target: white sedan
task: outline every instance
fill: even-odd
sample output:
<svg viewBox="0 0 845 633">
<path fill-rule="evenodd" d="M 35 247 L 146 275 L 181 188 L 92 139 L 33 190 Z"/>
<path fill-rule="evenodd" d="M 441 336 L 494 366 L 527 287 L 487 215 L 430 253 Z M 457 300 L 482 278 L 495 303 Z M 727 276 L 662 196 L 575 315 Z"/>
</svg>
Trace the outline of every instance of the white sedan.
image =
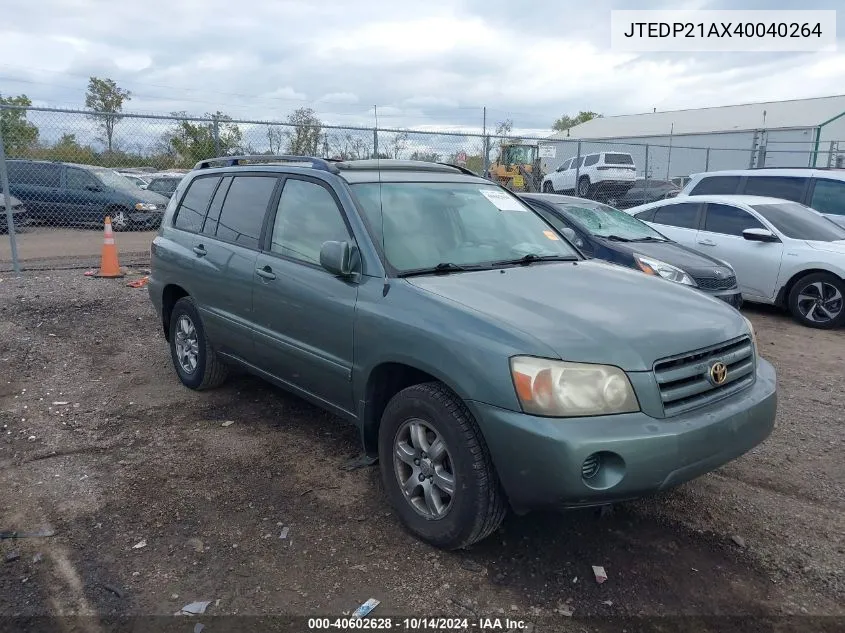
<svg viewBox="0 0 845 633">
<path fill-rule="evenodd" d="M 625 211 L 650 225 L 677 242 L 727 262 L 735 269 L 739 288 L 745 301 L 776 305 L 787 308 L 795 320 L 806 326 L 827 329 L 845 324 L 845 229 L 807 206 L 783 199 L 738 195 L 699 195 L 692 197 L 672 198 L 630 208 Z"/>
</svg>

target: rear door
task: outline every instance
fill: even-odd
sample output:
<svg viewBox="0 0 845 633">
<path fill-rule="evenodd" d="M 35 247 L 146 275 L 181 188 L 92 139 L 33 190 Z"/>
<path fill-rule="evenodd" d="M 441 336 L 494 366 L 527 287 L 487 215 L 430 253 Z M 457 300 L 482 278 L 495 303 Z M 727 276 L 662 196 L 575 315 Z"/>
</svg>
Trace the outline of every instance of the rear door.
<svg viewBox="0 0 845 633">
<path fill-rule="evenodd" d="M 813 179 L 807 205 L 823 214 L 827 217 L 845 228 L 845 181 L 825 178 Z"/>
<path fill-rule="evenodd" d="M 26 161 L 8 161 L 8 173 L 10 184 L 10 193 L 22 201 L 28 210 L 30 217 L 48 224 L 60 224 L 66 221 L 67 203 L 62 188 L 62 165 L 58 164 Z"/>
<path fill-rule="evenodd" d="M 769 300 L 775 297 L 783 250 L 783 242 L 757 242 L 744 239 L 741 233 L 746 229 L 753 228 L 770 229 L 742 208 L 727 204 L 707 203 L 705 207 L 705 214 L 702 230 L 698 231 L 697 246 L 699 250 L 729 263 L 736 271 L 739 289 L 745 297 Z"/>
<path fill-rule="evenodd" d="M 351 381 L 355 309 L 358 290 L 357 283 L 334 276 L 320 265 L 320 250 L 325 241 L 354 241 L 342 205 L 330 186 L 321 180 L 304 176 L 288 176 L 285 181 L 277 207 L 273 211 L 265 240 L 265 250 L 258 256 L 255 267 L 253 301 L 257 327 L 256 346 L 259 366 L 285 382 L 328 404 L 347 412 L 355 411 Z"/>
<path fill-rule="evenodd" d="M 252 305 L 253 280 L 265 216 L 280 182 L 278 175 L 263 173 L 238 173 L 227 178 L 221 185 L 219 176 L 213 177 L 213 183 L 206 186 L 209 190 L 213 187 L 213 197 L 207 214 L 200 208 L 201 227 L 194 243 L 195 265 L 193 290 L 210 337 L 221 351 L 255 364 L 253 331 L 255 326 Z"/>
<path fill-rule="evenodd" d="M 671 239 L 683 245 L 698 250 L 702 250 L 697 243 L 697 236 L 700 223 L 703 204 L 699 202 L 689 200 L 681 202 L 670 202 L 645 212 L 652 219 L 646 220 L 642 217 L 637 218 L 646 222 Z"/>
</svg>

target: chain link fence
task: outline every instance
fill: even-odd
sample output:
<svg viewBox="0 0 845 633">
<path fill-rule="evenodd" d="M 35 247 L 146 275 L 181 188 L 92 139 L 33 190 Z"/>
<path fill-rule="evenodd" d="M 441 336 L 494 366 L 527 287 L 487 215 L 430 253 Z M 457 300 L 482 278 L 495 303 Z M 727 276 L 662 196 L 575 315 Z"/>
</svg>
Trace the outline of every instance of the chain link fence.
<svg viewBox="0 0 845 633">
<path fill-rule="evenodd" d="M 567 193 L 609 202 L 623 208 L 676 193 L 691 174 L 708 170 L 768 165 L 807 165 L 810 152 L 816 152 L 815 163 L 823 167 L 845 155 L 845 142 L 816 147 L 795 143 L 762 142 L 742 147 L 693 147 L 680 142 L 611 142 L 569 139 L 501 137 L 476 131 L 385 129 L 232 119 L 221 115 L 198 117 L 182 115 L 115 114 L 63 109 L 0 106 L 0 188 L 0 234 L 0 271 L 94 266 L 99 263 L 105 216 L 111 217 L 122 265 L 142 264 L 148 261 L 150 244 L 169 200 L 179 181 L 198 161 L 216 156 L 246 154 L 295 154 L 347 160 L 372 158 L 405 159 L 456 164 L 513 190 Z M 614 152 L 616 164 L 598 164 L 597 153 Z"/>
</svg>

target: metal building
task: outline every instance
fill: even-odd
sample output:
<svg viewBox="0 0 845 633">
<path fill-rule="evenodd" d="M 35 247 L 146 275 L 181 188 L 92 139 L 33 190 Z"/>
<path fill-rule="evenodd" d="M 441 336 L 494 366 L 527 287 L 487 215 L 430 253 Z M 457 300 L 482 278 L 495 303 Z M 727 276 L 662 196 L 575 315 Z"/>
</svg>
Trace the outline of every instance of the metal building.
<svg viewBox="0 0 845 633">
<path fill-rule="evenodd" d="M 622 151 L 632 154 L 639 175 L 657 179 L 682 178 L 701 171 L 769 166 L 774 167 L 845 167 L 845 95 L 827 97 L 626 115 L 597 118 L 556 134 L 541 142 L 544 171 L 552 171 L 569 158 L 600 151 Z"/>
</svg>

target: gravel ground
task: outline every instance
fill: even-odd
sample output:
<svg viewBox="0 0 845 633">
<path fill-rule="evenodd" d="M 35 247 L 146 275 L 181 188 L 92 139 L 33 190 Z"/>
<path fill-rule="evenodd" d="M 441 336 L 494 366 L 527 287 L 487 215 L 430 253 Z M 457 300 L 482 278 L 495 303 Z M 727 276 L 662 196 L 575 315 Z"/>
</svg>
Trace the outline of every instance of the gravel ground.
<svg viewBox="0 0 845 633">
<path fill-rule="evenodd" d="M 779 414 L 774 434 L 761 446 L 724 468 L 657 497 L 618 506 L 607 514 L 593 511 L 508 517 L 500 532 L 466 552 L 442 553 L 419 542 L 404 531 L 385 503 L 376 468 L 345 470 L 343 466 L 358 453 L 357 433 L 331 416 L 252 377 L 236 377 L 214 392 L 194 393 L 178 384 L 146 291 L 128 288 L 123 281 L 87 279 L 78 270 L 16 277 L 0 273 L 0 530 L 55 529 L 55 536 L 0 540 L 0 617 L 48 614 L 167 615 L 196 600 L 211 600 L 208 614 L 344 614 L 373 596 L 382 602 L 373 614 L 513 617 L 536 623 L 536 630 L 586 630 L 601 626 L 593 616 L 724 616 L 845 615 L 845 467 L 843 463 L 843 333 L 803 329 L 775 310 L 748 309 L 763 352 L 779 371 Z M 603 565 L 610 579 L 599 586 L 593 577 L 592 565 Z"/>
</svg>

